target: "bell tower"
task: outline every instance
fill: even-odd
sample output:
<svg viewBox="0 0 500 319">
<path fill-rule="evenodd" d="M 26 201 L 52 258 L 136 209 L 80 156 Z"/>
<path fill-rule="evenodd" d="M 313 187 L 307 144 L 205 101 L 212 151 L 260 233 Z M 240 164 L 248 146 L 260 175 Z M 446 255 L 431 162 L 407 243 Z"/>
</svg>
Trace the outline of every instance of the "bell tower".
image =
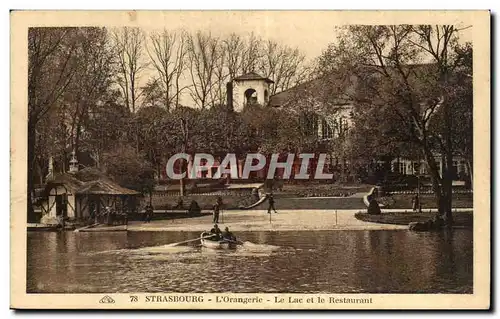
<svg viewBox="0 0 500 319">
<path fill-rule="evenodd" d="M 235 112 L 241 112 L 246 105 L 259 104 L 265 106 L 269 103 L 269 85 L 275 82 L 267 78 L 265 78 L 256 73 L 252 72 L 235 78 L 232 81 L 232 91 L 227 94 L 232 96 L 232 107 Z"/>
</svg>

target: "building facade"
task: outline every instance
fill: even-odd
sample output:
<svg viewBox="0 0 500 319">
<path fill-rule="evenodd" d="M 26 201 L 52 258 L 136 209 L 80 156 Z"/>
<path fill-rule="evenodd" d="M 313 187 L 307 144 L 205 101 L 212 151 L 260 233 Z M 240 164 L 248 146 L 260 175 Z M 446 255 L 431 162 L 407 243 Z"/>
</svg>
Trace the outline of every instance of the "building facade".
<svg viewBox="0 0 500 319">
<path fill-rule="evenodd" d="M 249 73 L 236 78 L 232 82 L 233 91 L 227 93 L 232 101 L 233 110 L 239 112 L 249 103 L 258 103 L 269 107 L 278 108 L 285 108 L 292 103 L 299 100 L 309 104 L 312 110 L 316 109 L 321 102 L 313 97 L 322 94 L 323 89 L 319 80 L 313 80 L 268 97 L 269 86 L 274 82 L 255 73 Z M 335 112 L 326 116 L 322 115 L 318 112 L 311 111 L 310 114 L 304 114 L 304 117 L 308 119 L 307 128 L 312 134 L 316 134 L 320 141 L 328 141 L 342 136 L 346 136 L 350 128 L 354 126 L 353 113 L 354 104 L 347 99 L 339 99 L 335 108 Z M 406 158 L 397 158 L 392 160 L 391 165 L 391 172 L 398 173 L 404 175 L 428 175 L 428 168 L 424 160 L 416 161 Z M 454 177 L 457 179 L 462 175 L 468 175 L 469 173 L 465 159 L 459 156 L 455 156 L 453 160 Z M 442 174 L 442 162 L 441 155 L 436 154 L 435 157 L 441 176 Z"/>
</svg>

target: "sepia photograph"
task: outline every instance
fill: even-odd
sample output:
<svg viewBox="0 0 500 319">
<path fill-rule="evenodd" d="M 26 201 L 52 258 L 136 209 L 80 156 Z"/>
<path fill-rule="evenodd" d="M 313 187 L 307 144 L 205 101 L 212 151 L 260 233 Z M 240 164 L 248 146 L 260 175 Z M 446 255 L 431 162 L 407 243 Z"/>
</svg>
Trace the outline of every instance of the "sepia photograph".
<svg viewBox="0 0 500 319">
<path fill-rule="evenodd" d="M 77 21 L 63 25 L 29 23 L 32 12 L 13 12 L 12 27 L 21 22 L 19 44 L 11 48 L 12 59 L 24 67 L 11 69 L 23 88 L 11 105 L 12 129 L 25 132 L 14 136 L 22 155 L 11 152 L 12 168 L 24 172 L 13 178 L 11 198 L 18 198 L 10 231 L 23 241 L 11 251 L 21 261 L 16 292 L 34 297 L 79 295 L 94 296 L 94 307 L 147 307 L 238 308 L 378 308 L 377 295 L 461 296 L 468 299 L 483 291 L 480 307 L 489 308 L 489 141 L 489 12 L 441 12 L 432 20 L 421 11 L 421 19 L 366 13 L 369 24 L 347 12 L 319 11 L 181 11 L 88 13 L 88 22 L 74 12 L 61 13 L 61 21 Z M 436 308 L 431 299 L 422 299 L 415 308 Z M 484 32 L 484 42 L 477 41 L 479 31 Z M 485 277 L 478 281 L 478 269 Z M 79 307 L 76 299 L 69 308 Z"/>
</svg>

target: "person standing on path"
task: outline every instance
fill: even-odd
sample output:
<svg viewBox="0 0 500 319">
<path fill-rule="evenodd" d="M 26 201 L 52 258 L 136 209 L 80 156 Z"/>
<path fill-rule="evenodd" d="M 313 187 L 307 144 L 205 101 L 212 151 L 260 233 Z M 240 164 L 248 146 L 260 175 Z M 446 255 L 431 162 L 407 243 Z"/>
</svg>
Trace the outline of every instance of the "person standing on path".
<svg viewBox="0 0 500 319">
<path fill-rule="evenodd" d="M 219 203 L 217 201 L 213 207 L 213 222 L 214 224 L 218 224 L 220 209 Z"/>
<path fill-rule="evenodd" d="M 268 195 L 268 198 L 269 204 L 267 213 L 270 214 L 271 214 L 271 209 L 275 212 L 273 213 L 277 213 L 277 212 L 274 205 L 275 203 L 274 198 L 272 193 Z"/>
<path fill-rule="evenodd" d="M 218 196 L 216 202 L 218 206 L 220 213 L 222 216 L 222 221 L 220 222 L 223 222 L 223 210 L 222 212 L 223 208 L 223 201 L 221 196 Z"/>
<path fill-rule="evenodd" d="M 148 223 L 150 222 L 153 216 L 154 210 L 152 206 L 148 204 L 146 207 L 145 214 L 145 222 Z"/>
<path fill-rule="evenodd" d="M 412 200 L 412 206 L 413 212 L 419 212 L 421 211 L 421 207 L 420 200 L 418 194 L 416 194 Z"/>
</svg>

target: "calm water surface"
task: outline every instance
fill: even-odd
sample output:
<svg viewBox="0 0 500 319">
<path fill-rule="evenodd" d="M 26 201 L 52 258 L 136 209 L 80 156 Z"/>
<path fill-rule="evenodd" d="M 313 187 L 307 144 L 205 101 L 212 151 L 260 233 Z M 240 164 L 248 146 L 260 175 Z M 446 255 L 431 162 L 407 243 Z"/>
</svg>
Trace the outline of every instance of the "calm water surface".
<svg viewBox="0 0 500 319">
<path fill-rule="evenodd" d="M 406 231 L 341 231 L 289 232 L 237 232 L 238 238 L 246 243 L 234 251 L 217 251 L 199 247 L 195 244 L 169 248 L 167 244 L 197 237 L 200 233 L 182 232 L 127 232 L 91 233 L 57 232 L 28 232 L 28 292 L 60 293 L 65 292 L 125 293 L 140 292 L 289 292 L 312 293 L 413 293 L 417 292 L 434 293 L 472 293 L 473 279 L 473 260 L 472 231 L 456 230 L 446 233 L 415 233 Z"/>
</svg>

